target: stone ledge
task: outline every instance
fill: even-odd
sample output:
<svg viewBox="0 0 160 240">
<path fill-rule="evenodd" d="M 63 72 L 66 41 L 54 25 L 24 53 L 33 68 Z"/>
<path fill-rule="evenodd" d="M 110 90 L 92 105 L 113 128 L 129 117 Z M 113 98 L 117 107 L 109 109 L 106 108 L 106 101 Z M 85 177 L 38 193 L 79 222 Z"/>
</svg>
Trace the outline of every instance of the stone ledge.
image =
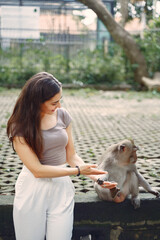
<svg viewBox="0 0 160 240">
<path fill-rule="evenodd" d="M 139 239 L 141 240 L 160 239 L 160 199 L 156 199 L 155 197 L 150 194 L 146 193 L 140 193 L 141 203 L 141 207 L 135 210 L 131 204 L 130 199 L 126 199 L 123 203 L 118 204 L 99 200 L 95 193 L 90 193 L 88 194 L 77 194 L 75 197 L 75 208 L 74 225 L 73 240 L 79 240 L 79 237 L 83 235 L 92 234 L 93 239 L 100 240 L 98 239 L 106 240 L 104 239 L 117 240 L 122 239 L 126 240 Z M 14 196 L 0 195 L 0 240 L 15 240 L 14 233 L 12 215 L 13 202 Z M 117 238 L 111 237 L 116 235 L 114 234 L 119 234 Z M 136 237 L 140 235 L 140 238 Z"/>
<path fill-rule="evenodd" d="M 93 193 L 93 194 L 84 195 L 86 196 L 80 194 L 75 197 L 76 203 L 75 209 L 74 226 L 74 236 L 73 240 L 78 240 L 81 235 L 87 235 L 91 233 L 92 239 L 99 240 L 149 240 L 153 239 L 156 240 L 160 239 L 160 198 L 155 198 L 152 194 L 144 193 L 140 193 L 141 203 L 141 207 L 135 210 L 132 205 L 129 198 L 122 203 L 117 204 L 117 203 L 102 201 L 98 199 L 97 195 Z"/>
<path fill-rule="evenodd" d="M 141 199 L 141 207 L 137 209 L 134 209 L 133 205 L 131 203 L 129 198 L 125 200 L 125 201 L 121 203 L 117 203 L 102 201 L 98 199 L 97 195 L 93 193 L 93 194 L 84 195 L 78 194 L 80 195 L 75 196 L 75 200 L 76 204 L 75 209 L 75 221 L 88 220 L 92 221 L 105 222 L 109 221 L 110 222 L 118 222 L 131 223 L 135 221 L 136 222 L 153 220 L 155 221 L 159 221 L 159 225 L 160 223 L 160 198 L 155 198 L 152 194 L 146 193 L 141 193 L 139 194 Z"/>
</svg>

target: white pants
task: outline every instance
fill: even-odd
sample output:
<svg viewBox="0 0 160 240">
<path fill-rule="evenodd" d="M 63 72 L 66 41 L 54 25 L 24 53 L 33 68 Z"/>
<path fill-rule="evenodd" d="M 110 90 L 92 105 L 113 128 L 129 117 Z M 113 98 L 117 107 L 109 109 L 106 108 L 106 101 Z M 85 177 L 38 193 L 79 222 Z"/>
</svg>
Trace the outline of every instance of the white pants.
<svg viewBox="0 0 160 240">
<path fill-rule="evenodd" d="M 70 240 L 72 236 L 73 220 L 74 196 L 74 187 L 70 178 L 71 177 L 47 178 L 35 178 L 33 174 L 24 166 L 17 180 L 15 188 L 16 192 L 15 195 L 13 213 L 15 232 L 16 236 L 16 240 L 44 240 L 46 236 L 46 240 Z"/>
</svg>

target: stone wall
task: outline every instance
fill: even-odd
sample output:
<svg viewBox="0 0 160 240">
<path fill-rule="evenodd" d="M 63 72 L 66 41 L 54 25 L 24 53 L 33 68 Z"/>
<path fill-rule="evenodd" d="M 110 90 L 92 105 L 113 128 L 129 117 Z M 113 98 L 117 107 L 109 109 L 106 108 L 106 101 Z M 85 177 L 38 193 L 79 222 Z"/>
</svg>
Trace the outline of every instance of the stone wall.
<svg viewBox="0 0 160 240">
<path fill-rule="evenodd" d="M 96 194 L 92 193 L 86 194 L 77 194 L 75 197 L 75 212 L 74 221 L 73 240 L 87 239 L 96 240 L 160 240 L 160 199 L 157 199 L 150 194 L 146 193 L 140 193 L 141 203 L 141 207 L 135 210 L 131 204 L 130 199 L 125 200 L 123 203 L 116 204 L 116 203 L 102 201 L 98 199 Z M 13 196 L 0 195 L 0 240 L 15 240 L 14 233 L 13 223 L 12 218 Z M 84 236 L 89 236 L 85 238 Z"/>
</svg>

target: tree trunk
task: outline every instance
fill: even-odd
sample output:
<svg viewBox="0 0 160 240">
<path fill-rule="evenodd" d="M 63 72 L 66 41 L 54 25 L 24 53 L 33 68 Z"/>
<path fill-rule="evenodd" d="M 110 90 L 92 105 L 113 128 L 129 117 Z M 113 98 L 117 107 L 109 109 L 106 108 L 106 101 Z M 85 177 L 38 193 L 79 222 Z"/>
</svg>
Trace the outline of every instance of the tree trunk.
<svg viewBox="0 0 160 240">
<path fill-rule="evenodd" d="M 123 28 L 124 27 L 126 22 L 128 18 L 128 6 L 129 0 L 118 0 L 118 2 L 119 2 L 121 7 L 120 9 L 121 17 L 120 24 Z"/>
<path fill-rule="evenodd" d="M 154 6 L 153 11 L 153 18 L 157 17 L 156 16 L 156 10 L 157 4 L 157 0 L 153 0 L 153 8 Z"/>
<path fill-rule="evenodd" d="M 101 20 L 108 30 L 116 43 L 120 45 L 123 49 L 127 56 L 131 64 L 136 64 L 137 66 L 134 71 L 135 81 L 139 82 L 142 86 L 143 85 L 145 84 L 141 81 L 143 76 L 148 76 L 147 67 L 144 57 L 135 41 L 129 33 L 115 21 L 113 17 L 101 0 L 78 0 L 82 3 L 87 6 L 95 12 L 100 20 Z"/>
</svg>

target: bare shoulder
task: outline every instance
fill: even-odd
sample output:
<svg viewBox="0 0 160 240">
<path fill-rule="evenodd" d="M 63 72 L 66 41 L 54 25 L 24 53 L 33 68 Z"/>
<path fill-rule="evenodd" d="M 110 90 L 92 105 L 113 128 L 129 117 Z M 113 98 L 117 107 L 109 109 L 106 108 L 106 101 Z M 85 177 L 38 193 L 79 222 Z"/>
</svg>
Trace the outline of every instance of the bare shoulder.
<svg viewBox="0 0 160 240">
<path fill-rule="evenodd" d="M 27 143 L 24 137 L 15 136 L 13 140 L 13 144 L 14 148 L 17 153 L 22 152 L 27 152 L 25 151 L 30 152 L 32 151 L 28 144 Z"/>
</svg>

